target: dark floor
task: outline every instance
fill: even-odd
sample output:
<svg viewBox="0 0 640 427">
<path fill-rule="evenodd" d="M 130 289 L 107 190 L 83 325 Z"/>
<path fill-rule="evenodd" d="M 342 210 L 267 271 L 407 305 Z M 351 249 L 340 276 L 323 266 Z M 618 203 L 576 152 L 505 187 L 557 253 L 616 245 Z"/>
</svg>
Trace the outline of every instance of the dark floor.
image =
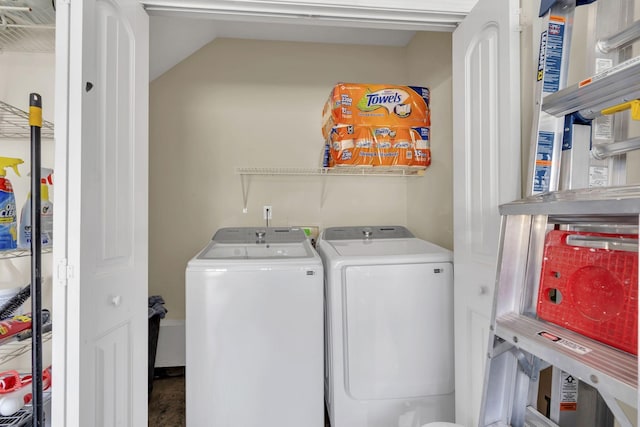
<svg viewBox="0 0 640 427">
<path fill-rule="evenodd" d="M 185 385 L 184 368 L 165 368 L 163 369 L 156 369 L 156 376 L 153 382 L 153 388 L 148 408 L 148 427 L 182 427 L 186 426 L 185 415 Z"/>
<path fill-rule="evenodd" d="M 185 385 L 184 368 L 157 368 L 150 400 L 148 408 L 148 427 L 186 427 L 185 414 Z M 329 427 L 328 417 L 325 414 L 325 426 Z"/>
</svg>

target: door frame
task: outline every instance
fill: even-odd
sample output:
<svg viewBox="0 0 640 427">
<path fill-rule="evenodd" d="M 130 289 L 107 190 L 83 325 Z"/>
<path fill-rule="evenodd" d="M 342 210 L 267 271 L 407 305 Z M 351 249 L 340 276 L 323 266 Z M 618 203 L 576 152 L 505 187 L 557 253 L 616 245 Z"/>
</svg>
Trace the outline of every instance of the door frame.
<svg viewBox="0 0 640 427">
<path fill-rule="evenodd" d="M 54 333 L 55 349 L 65 348 L 65 353 L 53 352 L 53 363 L 63 375 L 57 376 L 53 394 L 54 401 L 66 402 L 63 406 L 64 410 L 54 414 L 54 419 L 63 424 L 68 410 L 78 411 L 78 396 L 71 402 L 67 402 L 67 386 L 65 382 L 66 351 L 70 349 L 67 334 L 68 328 L 73 328 L 78 334 L 77 327 L 66 320 L 79 315 L 78 308 L 68 302 L 77 300 L 77 295 L 71 295 L 67 283 L 74 273 L 67 263 L 66 253 L 62 256 L 54 256 L 54 279 L 53 290 L 58 310 L 64 311 L 65 315 L 58 317 L 56 331 Z M 393 15 L 389 9 L 379 9 L 393 16 L 383 21 L 379 21 L 374 24 L 360 22 L 359 19 L 371 19 L 372 7 L 360 6 L 349 9 L 351 19 L 335 21 L 346 27 L 362 27 L 371 26 L 407 30 L 433 31 L 428 22 L 424 20 L 417 23 L 409 18 L 415 11 L 406 14 L 406 10 L 398 10 L 403 13 Z M 462 21 L 469 11 L 465 9 L 466 5 L 472 7 L 475 1 L 469 0 L 453 2 L 446 8 L 441 6 L 442 2 L 431 0 L 426 5 L 422 3 L 420 8 L 430 5 L 437 13 L 431 16 L 441 15 L 445 10 L 456 4 L 459 9 L 451 15 Z M 161 13 L 170 16 L 182 16 L 185 12 L 183 3 L 175 1 L 149 0 L 137 0 L 146 11 L 149 5 L 162 5 L 166 8 Z M 68 167 L 74 163 L 74 153 L 70 153 L 66 144 L 56 144 L 55 149 L 56 165 Z M 59 200 L 56 207 L 56 216 L 67 218 L 77 206 L 73 205 L 74 201 L 66 200 Z M 63 110 L 67 115 L 68 92 L 63 92 L 56 95 L 56 117 Z M 304 10 L 290 2 L 280 2 L 277 6 L 287 14 L 300 15 Z M 69 232 L 66 221 L 56 221 L 55 234 L 64 237 L 68 241 L 79 236 L 68 236 Z M 73 38 L 69 32 L 67 37 L 56 37 L 56 50 L 63 48 L 67 49 Z M 69 139 L 69 129 L 59 125 L 56 129 L 56 140 L 65 141 Z M 343 5 L 334 4 L 323 8 L 323 12 L 340 13 L 346 11 Z M 74 72 L 69 63 L 63 64 L 56 63 L 56 69 L 67 76 Z M 56 25 L 69 25 L 69 17 L 62 14 L 58 14 L 59 18 Z M 68 186 L 67 178 L 60 175 L 57 179 L 57 186 Z M 219 0 L 200 3 L 212 6 L 228 3 Z M 309 6 L 307 11 L 316 11 L 320 5 Z M 61 2 L 61 6 L 68 7 L 69 2 Z M 202 7 L 198 13 L 208 13 Z M 251 16 L 251 10 L 246 10 L 247 16 Z"/>
</svg>

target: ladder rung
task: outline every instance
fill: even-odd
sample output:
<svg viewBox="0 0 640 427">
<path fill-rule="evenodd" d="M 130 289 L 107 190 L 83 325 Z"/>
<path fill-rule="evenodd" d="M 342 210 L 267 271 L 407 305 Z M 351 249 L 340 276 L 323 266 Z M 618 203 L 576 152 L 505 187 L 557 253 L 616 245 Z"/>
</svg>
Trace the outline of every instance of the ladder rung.
<svg viewBox="0 0 640 427">
<path fill-rule="evenodd" d="M 599 40 L 597 43 L 597 48 L 603 53 L 608 53 L 614 50 L 633 42 L 639 38 L 640 38 L 640 21 L 635 21 L 634 23 L 625 29 L 607 38 Z"/>
<path fill-rule="evenodd" d="M 577 333 L 565 329 L 559 326 L 514 313 L 509 313 L 496 319 L 496 335 L 518 348 L 539 358 L 576 377 L 595 388 L 603 391 L 623 402 L 634 407 L 637 403 L 637 377 L 638 361 L 636 356 L 611 347 Z M 562 341 L 551 341 L 550 336 L 560 337 Z M 547 333 L 546 337 L 542 336 L 543 332 Z"/>
<path fill-rule="evenodd" d="M 595 223 L 611 223 L 612 217 L 624 224 L 631 223 L 638 225 L 638 216 L 640 212 L 640 186 L 622 186 L 618 187 L 605 187 L 570 190 L 539 194 L 499 206 L 500 215 L 549 215 L 550 221 L 559 215 L 576 216 L 586 215 L 593 218 Z"/>
<path fill-rule="evenodd" d="M 614 156 L 627 153 L 633 151 L 640 149 L 640 137 L 630 139 L 606 144 L 598 144 L 593 146 L 592 153 L 595 159 L 602 160 Z"/>
<path fill-rule="evenodd" d="M 561 117 L 574 112 L 579 111 L 585 118 L 590 119 L 600 116 L 603 109 L 635 99 L 640 98 L 640 56 L 624 62 L 615 67 L 605 71 L 579 83 L 548 95 L 543 100 L 542 110 L 557 117 Z"/>
<path fill-rule="evenodd" d="M 534 408 L 528 405 L 525 415 L 525 427 L 558 427 L 558 425 L 549 419 L 544 416 Z"/>
</svg>

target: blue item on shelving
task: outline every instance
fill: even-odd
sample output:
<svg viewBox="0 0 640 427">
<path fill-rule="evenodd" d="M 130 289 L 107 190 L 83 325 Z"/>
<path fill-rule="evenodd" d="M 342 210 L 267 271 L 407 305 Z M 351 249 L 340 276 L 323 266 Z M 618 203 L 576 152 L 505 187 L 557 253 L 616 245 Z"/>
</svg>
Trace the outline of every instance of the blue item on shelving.
<svg viewBox="0 0 640 427">
<path fill-rule="evenodd" d="M 17 248 L 17 216 L 15 200 L 12 184 L 6 177 L 6 173 L 5 168 L 9 167 L 13 168 L 14 172 L 20 177 L 17 166 L 24 162 L 20 159 L 4 157 L 0 157 L 0 250 L 9 250 Z"/>
</svg>

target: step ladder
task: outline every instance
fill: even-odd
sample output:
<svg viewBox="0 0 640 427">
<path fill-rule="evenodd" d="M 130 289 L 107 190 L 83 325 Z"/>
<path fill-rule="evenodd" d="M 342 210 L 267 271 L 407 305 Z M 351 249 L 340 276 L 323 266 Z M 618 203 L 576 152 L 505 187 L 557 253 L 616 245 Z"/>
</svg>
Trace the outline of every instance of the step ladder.
<svg viewBox="0 0 640 427">
<path fill-rule="evenodd" d="M 638 360 L 636 355 L 618 349 L 541 319 L 537 315 L 538 295 L 545 241 L 549 229 L 562 227 L 568 224 L 610 231 L 637 233 L 640 215 L 640 187 L 619 187 L 613 188 L 574 190 L 538 195 L 501 206 L 500 211 L 503 216 L 494 309 L 492 315 L 491 331 L 480 421 L 480 426 L 556 426 L 535 409 L 540 371 L 548 366 L 554 366 L 591 386 L 598 391 L 622 426 L 632 426 L 618 402 L 637 408 Z M 632 244 L 638 250 L 637 238 Z M 637 293 L 638 283 L 633 283 Z M 602 245 L 606 242 L 593 242 Z"/>
<path fill-rule="evenodd" d="M 613 425 L 612 418 L 622 427 L 638 425 L 637 297 L 639 285 L 637 275 L 639 246 L 637 236 L 640 225 L 640 186 L 615 186 L 626 182 L 625 154 L 640 147 L 640 138 L 626 138 L 627 119 L 618 114 L 629 109 L 640 120 L 640 58 L 628 58 L 628 51 L 620 52 L 612 59 L 611 50 L 624 48 L 640 36 L 640 23 L 633 23 L 613 35 L 591 28 L 588 33 L 597 37 L 601 55 L 593 76 L 574 85 L 566 86 L 568 50 L 575 1 L 543 2 L 542 7 L 547 14 L 543 28 L 548 33 L 557 22 L 564 22 L 561 63 L 556 65 L 555 90 L 544 90 L 547 66 L 539 63 L 537 110 L 532 138 L 532 155 L 527 198 L 500 206 L 502 221 L 495 292 L 479 426 L 483 427 L 498 426 L 544 426 L 576 427 Z M 592 331 L 576 328 L 585 306 L 576 305 L 575 297 L 561 293 L 566 289 L 541 286 L 557 279 L 549 275 L 550 255 L 546 251 L 553 247 L 552 237 L 561 236 L 569 251 L 610 252 L 617 257 L 627 259 L 635 270 L 618 273 L 635 279 L 624 288 L 610 294 L 636 300 L 636 305 L 623 324 L 616 321 L 627 333 L 622 341 L 629 341 L 628 334 L 635 335 L 635 349 L 609 341 L 605 334 L 594 336 Z M 601 405 L 607 410 L 589 425 L 561 410 L 577 406 L 577 397 L 594 395 L 592 416 Z M 538 409 L 541 373 L 552 369 L 550 412 L 542 414 Z M 561 321 L 545 314 L 546 307 L 574 315 L 575 323 Z M 610 21 L 613 8 L 606 0 L 598 0 L 597 13 Z M 548 40 L 541 39 L 541 58 L 547 58 Z M 559 269 L 554 272 L 559 283 L 567 279 Z M 630 419 L 624 407 L 636 408 Z M 607 299 L 593 299 L 595 308 Z M 580 282 L 577 268 L 572 286 Z M 615 125 L 609 114 L 617 114 Z M 603 309 L 600 315 L 611 316 Z"/>
</svg>

